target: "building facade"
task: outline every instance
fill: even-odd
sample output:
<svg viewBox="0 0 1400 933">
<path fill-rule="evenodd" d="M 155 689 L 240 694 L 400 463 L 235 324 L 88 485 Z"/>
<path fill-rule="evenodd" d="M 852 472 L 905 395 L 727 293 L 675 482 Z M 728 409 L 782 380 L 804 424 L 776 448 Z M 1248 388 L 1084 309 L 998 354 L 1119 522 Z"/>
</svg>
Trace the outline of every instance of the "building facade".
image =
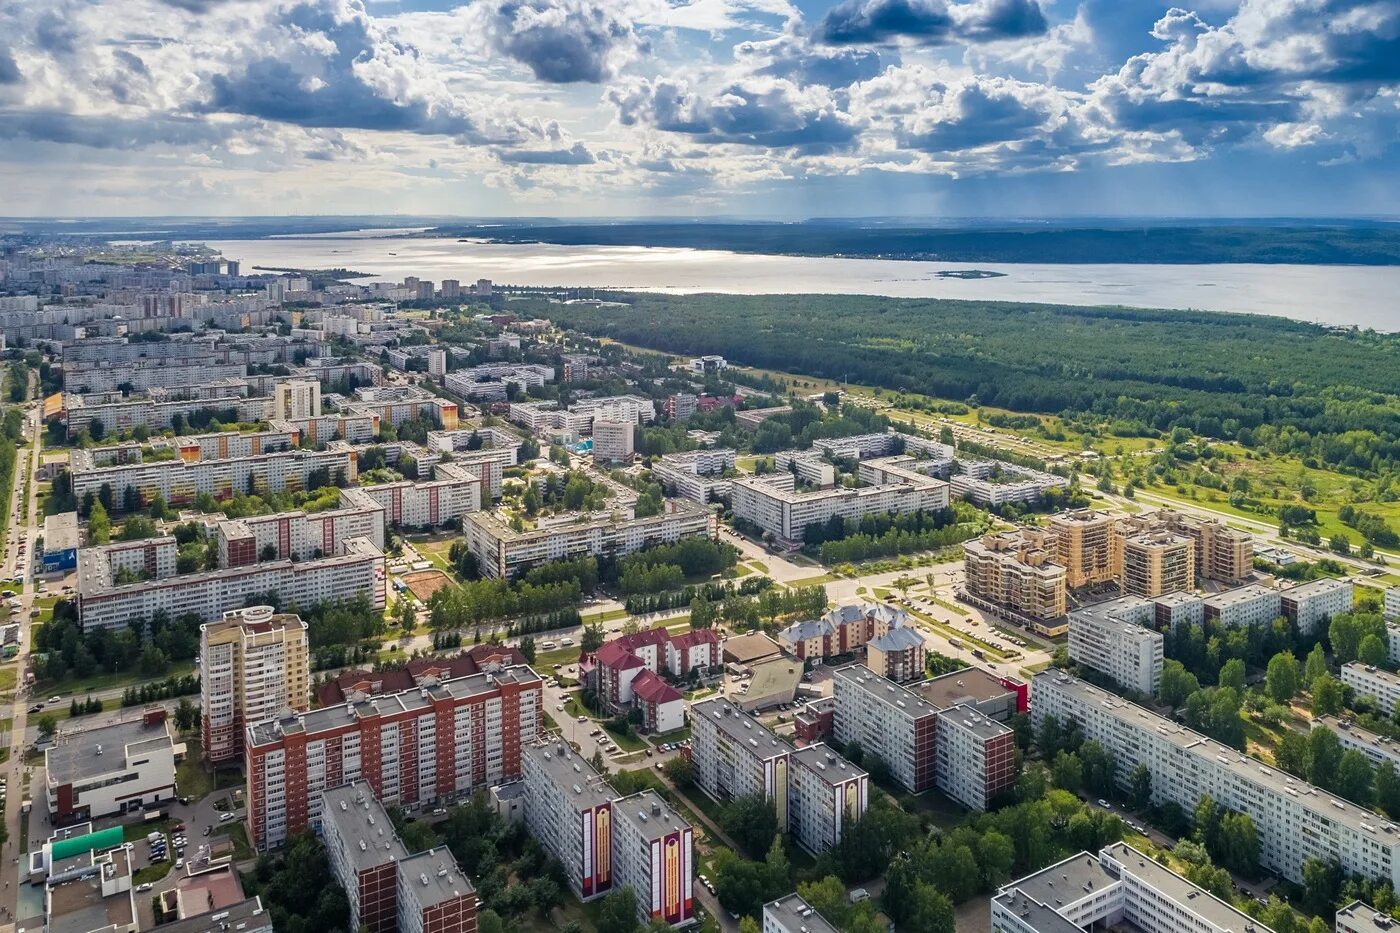
<svg viewBox="0 0 1400 933">
<path fill-rule="evenodd" d="M 241 758 L 247 724 L 273 718 L 285 711 L 303 712 L 310 708 L 310 686 L 307 624 L 294 614 L 278 614 L 269 606 L 230 611 L 218 622 L 200 626 L 200 685 L 202 748 L 205 759 L 215 763 Z"/>
</svg>

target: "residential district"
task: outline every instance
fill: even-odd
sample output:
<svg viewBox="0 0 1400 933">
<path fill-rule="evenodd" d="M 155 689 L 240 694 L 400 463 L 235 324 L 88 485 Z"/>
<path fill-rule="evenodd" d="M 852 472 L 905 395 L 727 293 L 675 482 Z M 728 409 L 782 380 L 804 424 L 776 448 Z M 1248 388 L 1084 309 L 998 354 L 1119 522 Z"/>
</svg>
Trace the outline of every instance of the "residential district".
<svg viewBox="0 0 1400 933">
<path fill-rule="evenodd" d="M 719 929 L 770 933 L 1133 930 L 1155 933 L 1390 929 L 1400 874 L 1400 597 L 1360 561 L 1330 558 L 1202 510 L 1145 507 L 1124 493 L 1081 487 L 1091 456 L 1027 457 L 1025 443 L 955 421 L 900 421 L 858 395 L 706 356 L 680 360 L 561 330 L 548 319 L 573 293 L 413 278 L 364 285 L 355 273 L 254 271 L 195 244 L 0 240 L 0 347 L 5 355 L 6 503 L 3 766 L 5 928 L 55 931 L 429 931 Z"/>
</svg>

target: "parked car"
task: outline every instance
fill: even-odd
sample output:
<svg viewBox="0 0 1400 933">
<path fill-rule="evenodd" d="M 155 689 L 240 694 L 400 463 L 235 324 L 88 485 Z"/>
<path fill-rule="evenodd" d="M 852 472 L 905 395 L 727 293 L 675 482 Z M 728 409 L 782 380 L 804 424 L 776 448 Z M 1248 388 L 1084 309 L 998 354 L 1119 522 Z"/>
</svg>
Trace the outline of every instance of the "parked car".
<svg viewBox="0 0 1400 933">
<path fill-rule="evenodd" d="M 219 821 L 222 822 L 227 822 L 236 818 L 235 814 L 230 812 L 227 812 L 220 814 Z"/>
<path fill-rule="evenodd" d="M 148 882 L 140 885 L 136 888 L 136 892 L 140 893 L 152 890 L 153 884 Z"/>
</svg>

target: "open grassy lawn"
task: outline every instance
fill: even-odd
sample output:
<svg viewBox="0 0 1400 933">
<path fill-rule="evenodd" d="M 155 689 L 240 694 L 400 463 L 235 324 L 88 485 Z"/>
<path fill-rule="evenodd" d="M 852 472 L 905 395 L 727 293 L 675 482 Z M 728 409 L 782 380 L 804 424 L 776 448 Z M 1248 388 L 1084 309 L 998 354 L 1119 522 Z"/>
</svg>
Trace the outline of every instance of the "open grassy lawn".
<svg viewBox="0 0 1400 933">
<path fill-rule="evenodd" d="M 601 622 L 613 621 L 620 619 L 627 618 L 628 612 L 623 608 L 616 608 L 614 609 L 604 610 L 588 613 L 581 613 L 581 619 L 586 624 Z"/>
<path fill-rule="evenodd" d="M 788 581 L 785 585 L 794 589 L 807 586 L 812 586 L 829 582 L 837 578 L 829 572 L 818 575 L 802 578 L 796 580 Z"/>
<path fill-rule="evenodd" d="M 201 740 L 192 736 L 186 740 L 186 757 L 177 767 L 176 782 L 179 794 L 199 800 L 216 790 L 214 776 L 203 767 Z"/>
<path fill-rule="evenodd" d="M 228 837 L 234 845 L 234 861 L 242 861 L 256 857 L 256 853 L 251 845 L 244 823 L 240 821 L 232 821 L 220 825 L 214 829 L 214 834 Z"/>
<path fill-rule="evenodd" d="M 625 733 L 611 727 L 605 720 L 602 724 L 605 731 L 621 749 L 627 752 L 636 752 L 645 750 L 648 746 L 647 742 L 639 736 L 634 735 L 630 736 Z"/>
</svg>

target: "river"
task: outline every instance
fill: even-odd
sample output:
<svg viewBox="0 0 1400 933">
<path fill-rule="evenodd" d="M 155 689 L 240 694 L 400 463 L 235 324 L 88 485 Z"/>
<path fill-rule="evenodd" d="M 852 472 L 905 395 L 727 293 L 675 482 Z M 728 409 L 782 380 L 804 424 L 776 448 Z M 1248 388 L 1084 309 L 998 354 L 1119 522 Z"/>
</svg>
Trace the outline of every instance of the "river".
<svg viewBox="0 0 1400 933">
<path fill-rule="evenodd" d="M 483 278 L 510 285 L 612 288 L 677 293 L 711 292 L 741 294 L 802 293 L 857 294 L 1189 309 L 1266 314 L 1338 326 L 1354 325 L 1386 331 L 1400 331 L 1400 267 L 1238 264 L 1164 265 L 1134 264 L 1007 264 L 777 256 L 694 249 L 464 242 L 451 238 L 391 237 L 360 232 L 346 235 L 207 242 L 230 259 L 240 260 L 246 272 L 258 267 L 343 268 L 370 273 L 370 281 L 394 281 L 410 275 L 433 280 L 457 279 L 465 284 Z M 938 275 L 973 270 L 1002 273 L 992 278 L 961 279 Z"/>
</svg>

